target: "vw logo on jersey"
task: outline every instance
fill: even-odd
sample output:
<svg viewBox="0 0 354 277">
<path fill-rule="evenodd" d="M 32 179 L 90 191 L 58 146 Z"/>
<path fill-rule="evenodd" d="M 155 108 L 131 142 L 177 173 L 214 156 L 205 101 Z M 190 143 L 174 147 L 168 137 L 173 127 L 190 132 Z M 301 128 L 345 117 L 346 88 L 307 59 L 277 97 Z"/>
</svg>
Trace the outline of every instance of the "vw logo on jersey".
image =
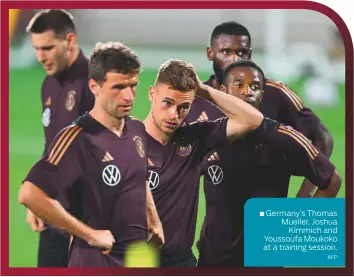
<svg viewBox="0 0 354 277">
<path fill-rule="evenodd" d="M 46 108 L 43 113 L 42 116 L 42 125 L 43 123 L 44 127 L 48 127 L 51 121 L 50 122 L 51 112 L 50 108 Z"/>
<path fill-rule="evenodd" d="M 157 172 L 150 170 L 148 170 L 148 182 L 150 189 L 151 190 L 155 189 L 159 184 L 159 176 Z"/>
<path fill-rule="evenodd" d="M 222 181 L 223 177 L 223 171 L 220 166 L 214 165 L 210 165 L 208 169 L 208 173 L 211 180 L 214 185 L 217 185 Z"/>
<path fill-rule="evenodd" d="M 118 184 L 120 182 L 121 176 L 120 172 L 117 166 L 113 165 L 108 165 L 103 169 L 102 176 L 103 180 L 106 185 L 110 186 L 114 186 Z"/>
</svg>

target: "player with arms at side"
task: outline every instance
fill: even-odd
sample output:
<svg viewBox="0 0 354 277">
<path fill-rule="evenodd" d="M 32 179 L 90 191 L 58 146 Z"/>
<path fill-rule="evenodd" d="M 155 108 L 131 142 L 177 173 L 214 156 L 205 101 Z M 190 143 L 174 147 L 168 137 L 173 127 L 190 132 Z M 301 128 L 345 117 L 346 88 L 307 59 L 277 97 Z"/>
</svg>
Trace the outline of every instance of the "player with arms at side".
<svg viewBox="0 0 354 277">
<path fill-rule="evenodd" d="M 29 208 L 38 216 L 54 226 L 67 232 L 74 236 L 70 251 L 69 267 L 124 267 L 124 253 L 130 244 L 137 241 L 147 241 L 147 213 L 146 209 L 147 199 L 147 172 L 146 133 L 143 123 L 129 117 L 134 100 L 139 79 L 140 61 L 132 50 L 120 43 L 99 44 L 95 48 L 89 62 L 89 86 L 95 97 L 95 103 L 92 110 L 79 118 L 74 124 L 67 127 L 58 134 L 44 156 L 33 166 L 25 180 L 19 194 L 19 202 Z M 70 203 L 70 212 L 63 209 L 55 200 L 59 193 L 65 195 Z"/>
<path fill-rule="evenodd" d="M 64 10 L 44 10 L 37 13 L 32 19 L 28 25 L 26 30 L 32 34 L 32 44 L 38 60 L 46 71 L 47 75 L 43 82 L 41 94 L 42 106 L 42 122 L 44 127 L 45 139 L 44 153 L 47 151 L 48 147 L 58 132 L 63 128 L 68 125 L 79 116 L 93 108 L 94 98 L 88 87 L 88 61 L 80 49 L 78 44 L 72 15 Z M 40 232 L 40 237 L 38 253 L 38 267 L 67 267 L 68 263 L 68 257 L 67 253 L 69 244 L 69 235 L 52 228 L 47 228 L 41 219 L 37 217 L 29 210 L 27 210 L 27 221 L 33 231 Z M 58 195 L 58 200 L 66 209 L 68 204 Z"/>
<path fill-rule="evenodd" d="M 259 109 L 265 116 L 290 126 L 304 134 L 325 156 L 330 157 L 333 147 L 333 139 L 328 130 L 315 114 L 308 108 L 303 105 L 301 100 L 290 88 L 283 84 L 266 79 L 264 90 L 265 94 Z M 205 83 L 217 89 L 221 86 L 223 71 L 230 63 L 241 59 L 246 60 L 250 60 L 252 55 L 251 40 L 250 34 L 246 27 L 235 22 L 225 22 L 216 26 L 211 34 L 210 47 L 207 47 L 207 58 L 213 62 L 213 66 L 214 74 Z M 201 99 L 196 100 L 187 119 L 188 123 L 198 119 L 201 120 L 207 118 L 212 120 L 220 117 L 220 111 L 215 108 Z M 305 178 L 297 197 L 311 197 L 315 186 Z"/>
<path fill-rule="evenodd" d="M 180 60 L 169 60 L 161 65 L 154 85 L 150 87 L 149 96 L 151 103 L 150 112 L 144 122 L 148 136 L 148 171 L 149 182 L 158 214 L 161 220 L 165 237 L 165 244 L 161 250 L 160 261 L 160 267 L 196 267 L 196 260 L 192 253 L 192 246 L 194 241 L 197 213 L 199 191 L 200 165 L 203 157 L 208 150 L 231 142 L 249 132 L 257 130 L 261 133 L 266 129 L 269 120 L 264 118 L 262 114 L 254 108 L 240 100 L 201 83 L 193 67 Z M 196 94 L 210 101 L 222 109 L 230 117 L 224 117 L 214 121 L 195 122 L 190 124 L 183 122 L 188 113 Z"/>
<path fill-rule="evenodd" d="M 291 176 L 303 176 L 307 178 L 318 187 L 313 197 L 336 197 L 341 185 L 341 178 L 334 166 L 327 157 L 315 148 L 306 137 L 291 127 L 277 123 L 260 137 L 255 133 L 248 135 L 244 139 L 236 141 L 229 146 L 214 149 L 206 155 L 202 167 L 204 178 L 204 188 L 206 199 L 206 214 L 199 244 L 200 256 L 199 267 L 228 267 L 243 266 L 244 244 L 244 224 L 244 205 L 248 199 L 255 197 L 287 197 L 290 179 Z M 263 71 L 253 62 L 244 60 L 230 64 L 225 71 L 224 83 L 221 87 L 221 90 L 259 109 L 262 100 L 265 81 Z"/>
</svg>

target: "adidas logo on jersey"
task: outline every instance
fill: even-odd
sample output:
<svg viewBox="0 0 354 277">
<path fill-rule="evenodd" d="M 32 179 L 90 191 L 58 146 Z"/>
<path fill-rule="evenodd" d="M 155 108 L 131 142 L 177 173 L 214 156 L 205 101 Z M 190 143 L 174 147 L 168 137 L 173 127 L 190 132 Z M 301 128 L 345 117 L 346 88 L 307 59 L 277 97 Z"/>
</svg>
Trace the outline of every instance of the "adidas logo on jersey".
<svg viewBox="0 0 354 277">
<path fill-rule="evenodd" d="M 207 121 L 208 119 L 208 118 L 207 114 L 203 111 L 198 118 L 198 121 Z"/>
<path fill-rule="evenodd" d="M 102 161 L 103 162 L 107 162 L 115 160 L 114 159 L 109 152 L 106 152 L 104 157 Z"/>
<path fill-rule="evenodd" d="M 214 152 L 208 159 L 208 161 L 211 161 L 216 160 L 220 161 L 220 158 L 217 152 Z"/>
</svg>

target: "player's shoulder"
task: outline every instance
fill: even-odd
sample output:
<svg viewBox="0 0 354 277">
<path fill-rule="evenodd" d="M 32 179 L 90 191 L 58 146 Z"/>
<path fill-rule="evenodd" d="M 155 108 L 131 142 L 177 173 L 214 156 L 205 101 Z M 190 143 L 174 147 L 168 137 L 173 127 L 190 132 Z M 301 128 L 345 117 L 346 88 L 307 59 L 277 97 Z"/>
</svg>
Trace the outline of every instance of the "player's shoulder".
<svg viewBox="0 0 354 277">
<path fill-rule="evenodd" d="M 51 143 L 49 150 L 47 155 L 46 155 L 48 162 L 54 165 L 58 165 L 66 153 L 67 153 L 79 148 L 77 147 L 80 142 L 80 140 L 83 129 L 80 125 L 74 123 L 62 129 L 56 136 Z"/>
<path fill-rule="evenodd" d="M 288 147 L 295 151 L 292 152 L 299 153 L 302 149 L 302 152 L 307 154 L 312 160 L 316 158 L 319 153 L 319 152 L 309 139 L 307 139 L 305 135 L 291 127 L 283 124 L 279 124 L 277 127 L 277 135 L 279 139 L 283 142 L 285 147 Z M 282 143 L 278 141 L 280 140 L 275 140 L 278 146 L 282 145 Z"/>
<path fill-rule="evenodd" d="M 188 114 L 186 120 L 186 121 L 191 122 L 198 120 L 199 121 L 213 120 L 223 116 L 224 115 L 222 111 L 215 105 L 209 101 L 202 98 L 198 96 L 196 96 L 192 104 L 191 109 Z"/>
<path fill-rule="evenodd" d="M 144 126 L 144 124 L 142 120 L 134 116 L 128 116 L 127 118 L 126 116 L 126 121 L 128 125 L 135 126 Z"/>
<path fill-rule="evenodd" d="M 134 116 L 128 116 L 126 119 L 127 127 L 134 132 L 140 133 L 141 135 L 145 135 L 146 133 L 145 125 L 144 124 L 142 120 Z"/>
<path fill-rule="evenodd" d="M 53 76 L 47 75 L 46 75 L 43 80 L 42 83 L 42 90 L 45 89 L 48 85 L 52 85 L 50 84 L 55 80 Z"/>
<path fill-rule="evenodd" d="M 284 83 L 280 81 L 275 81 L 271 79 L 266 79 L 265 88 L 264 86 L 265 97 L 272 97 L 275 99 L 282 99 L 284 103 L 285 101 L 290 104 L 291 104 L 296 107 L 297 110 L 300 110 L 304 108 L 303 103 L 299 96 L 287 85 Z"/>
</svg>

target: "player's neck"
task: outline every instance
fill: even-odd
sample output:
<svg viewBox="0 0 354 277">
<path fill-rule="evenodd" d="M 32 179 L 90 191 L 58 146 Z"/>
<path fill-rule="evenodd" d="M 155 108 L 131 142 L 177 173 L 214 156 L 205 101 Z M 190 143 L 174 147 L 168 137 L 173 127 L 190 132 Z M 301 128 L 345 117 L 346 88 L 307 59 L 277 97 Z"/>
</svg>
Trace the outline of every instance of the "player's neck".
<svg viewBox="0 0 354 277">
<path fill-rule="evenodd" d="M 219 90 L 220 88 L 220 84 L 217 79 L 215 75 L 214 78 L 211 80 L 211 84 L 213 88 Z"/>
<path fill-rule="evenodd" d="M 120 137 L 122 136 L 125 123 L 125 119 L 124 118 L 120 119 L 113 117 L 103 110 L 94 107 L 91 111 L 90 114 L 92 118 L 93 118 L 108 129 L 109 130 L 115 134 Z"/>
<path fill-rule="evenodd" d="M 77 59 L 80 53 L 80 49 L 78 45 L 77 45 L 69 56 L 69 62 L 68 66 L 70 67 Z"/>
<path fill-rule="evenodd" d="M 145 126 L 146 132 L 157 141 L 163 145 L 165 145 L 168 143 L 172 136 L 169 136 L 164 133 L 159 129 L 154 120 L 150 112 L 149 114 L 145 120 L 143 122 Z"/>
</svg>

